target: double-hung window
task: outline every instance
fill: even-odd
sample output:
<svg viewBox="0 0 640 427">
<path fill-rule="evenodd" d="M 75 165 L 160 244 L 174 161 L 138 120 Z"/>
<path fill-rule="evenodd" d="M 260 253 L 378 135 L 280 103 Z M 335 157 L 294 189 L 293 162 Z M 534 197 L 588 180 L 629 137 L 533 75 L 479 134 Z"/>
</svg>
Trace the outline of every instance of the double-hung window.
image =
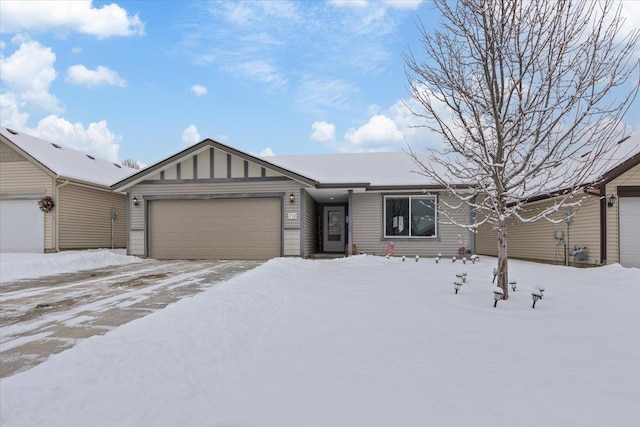
<svg viewBox="0 0 640 427">
<path fill-rule="evenodd" d="M 384 220 L 385 228 L 384 237 L 393 237 L 398 236 L 422 238 L 432 238 L 437 236 L 436 196 L 384 196 Z"/>
</svg>

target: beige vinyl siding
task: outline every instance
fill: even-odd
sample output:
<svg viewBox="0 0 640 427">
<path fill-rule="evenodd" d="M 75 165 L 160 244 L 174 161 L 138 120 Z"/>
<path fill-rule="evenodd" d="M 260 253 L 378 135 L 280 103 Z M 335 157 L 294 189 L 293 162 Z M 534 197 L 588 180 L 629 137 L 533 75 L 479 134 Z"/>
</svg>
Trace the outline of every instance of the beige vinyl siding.
<svg viewBox="0 0 640 427">
<path fill-rule="evenodd" d="M 220 150 L 214 149 L 214 162 L 213 160 L 214 168 L 214 178 L 227 178 L 228 174 L 227 169 L 227 153 Z"/>
<path fill-rule="evenodd" d="M 304 218 L 302 218 L 304 230 L 304 256 L 309 256 L 317 252 L 318 248 L 318 209 L 317 204 L 313 198 L 308 193 L 304 193 L 305 200 L 304 201 L 305 205 Z"/>
<path fill-rule="evenodd" d="M 177 178 L 177 165 L 174 165 L 164 169 L 164 179 L 167 180 L 176 180 Z"/>
<path fill-rule="evenodd" d="M 183 179 L 194 179 L 193 161 L 193 157 L 192 157 L 180 163 L 180 169 L 181 173 L 180 178 Z"/>
<path fill-rule="evenodd" d="M 248 173 L 248 177 L 254 178 L 258 178 L 261 177 L 262 172 L 262 168 L 258 165 L 254 163 L 249 162 Z"/>
<path fill-rule="evenodd" d="M 395 247 L 395 254 L 410 256 L 436 256 L 439 252 L 445 256 L 457 256 L 461 238 L 468 245 L 470 238 L 470 232 L 464 228 L 449 224 L 443 224 L 444 219 L 442 215 L 439 216 L 438 233 L 439 238 L 383 238 L 383 195 L 379 193 L 355 193 L 353 197 L 353 217 L 352 222 L 354 243 L 357 247 L 358 252 L 374 253 L 379 254 L 384 253 L 387 242 L 393 242 Z M 462 223 L 469 223 L 469 208 L 465 207 L 451 213 L 456 220 Z M 452 204 L 456 201 L 447 193 L 438 194 L 440 202 L 444 200 Z M 401 194 L 387 194 L 391 195 L 403 195 Z"/>
<path fill-rule="evenodd" d="M 210 150 L 205 150 L 207 151 L 202 152 L 197 155 L 197 179 L 210 179 Z"/>
<path fill-rule="evenodd" d="M 565 252 L 564 241 L 553 238 L 556 230 L 564 232 L 565 240 L 568 232 L 568 247 L 582 246 L 587 248 L 587 263 L 595 265 L 600 264 L 600 247 L 599 196 L 587 196 L 581 207 L 564 208 L 549 217 L 561 223 L 556 224 L 544 219 L 531 223 L 522 223 L 509 219 L 507 228 L 508 252 L 509 257 L 513 258 L 564 264 L 565 260 Z M 479 228 L 476 238 L 476 252 L 481 255 L 497 256 L 497 234 L 492 225 L 486 224 Z M 553 199 L 529 204 L 522 214 L 525 218 L 553 205 Z M 569 226 L 564 222 L 565 212 L 570 210 L 574 211 L 573 219 Z"/>
<path fill-rule="evenodd" d="M 21 154 L 14 150 L 5 143 L 0 143 L 0 163 L 13 162 L 21 162 L 26 160 Z"/>
<path fill-rule="evenodd" d="M 190 196 L 203 195 L 225 195 L 231 197 L 250 197 L 262 193 L 278 193 L 283 195 L 283 224 L 285 229 L 292 230 L 300 230 L 301 219 L 300 214 L 300 184 L 292 180 L 283 180 L 273 181 L 236 181 L 173 183 L 168 182 L 139 184 L 131 188 L 131 197 L 136 197 L 141 201 L 146 196 L 174 197 L 177 199 Z M 145 204 L 140 202 L 139 206 L 130 205 L 130 230 L 134 233 L 144 230 Z M 295 203 L 290 203 L 289 196 L 293 192 L 295 196 Z M 289 219 L 289 213 L 296 213 L 296 219 Z"/>
<path fill-rule="evenodd" d="M 607 262 L 610 264 L 619 262 L 619 221 L 618 214 L 619 202 L 617 199 L 615 206 L 611 208 L 606 207 L 606 212 Z M 638 165 L 610 182 L 606 184 L 606 199 L 612 194 L 617 194 L 617 186 L 636 186 L 640 185 L 640 165 Z"/>
<path fill-rule="evenodd" d="M 231 156 L 231 177 L 234 178 L 240 178 L 244 177 L 244 160 L 240 158 L 235 156 Z"/>
<path fill-rule="evenodd" d="M 60 249 L 111 248 L 111 217 L 113 208 L 118 209 L 118 216 L 114 223 L 114 245 L 117 249 L 126 247 L 126 196 L 121 194 L 81 187 L 73 184 L 69 184 L 59 188 L 59 202 L 57 206 L 59 218 Z"/>
<path fill-rule="evenodd" d="M 1 156 L 2 160 L 0 163 L 0 193 L 18 195 L 23 192 L 28 193 L 33 197 L 34 192 L 38 192 L 43 196 L 48 195 L 53 197 L 53 178 L 34 165 L 4 143 L 0 143 Z M 56 215 L 57 207 L 52 212 L 44 213 L 44 245 L 45 251 L 50 251 L 54 249 L 53 234 L 54 215 Z M 36 198 L 33 203 L 37 203 Z M 53 201 L 57 204 L 58 200 Z"/>
</svg>

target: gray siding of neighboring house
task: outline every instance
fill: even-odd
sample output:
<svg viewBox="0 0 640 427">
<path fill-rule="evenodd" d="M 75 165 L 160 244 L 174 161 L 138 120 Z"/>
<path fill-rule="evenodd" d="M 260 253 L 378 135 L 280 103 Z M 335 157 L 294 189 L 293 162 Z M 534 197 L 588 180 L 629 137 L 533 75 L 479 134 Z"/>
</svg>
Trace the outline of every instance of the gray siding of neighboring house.
<svg viewBox="0 0 640 427">
<path fill-rule="evenodd" d="M 620 262 L 619 240 L 619 219 L 618 215 L 619 201 L 618 200 L 613 208 L 606 208 L 606 226 L 607 248 L 607 264 L 616 263 Z M 640 165 L 638 165 L 606 184 L 605 193 L 607 198 L 612 194 L 617 194 L 617 186 L 640 186 Z"/>
<path fill-rule="evenodd" d="M 76 249 L 101 248 L 126 248 L 126 229 L 127 217 L 126 212 L 127 204 L 125 195 L 76 185 L 72 183 L 59 188 L 59 204 L 57 205 L 59 222 L 59 232 L 60 238 L 59 249 L 63 250 Z M 112 209 L 117 209 L 117 218 L 112 222 Z M 112 223 L 113 225 L 113 242 L 112 239 Z"/>
<path fill-rule="evenodd" d="M 53 197 L 53 178 L 29 161 L 27 159 L 3 142 L 0 142 L 0 197 L 8 199 L 9 198 L 33 199 L 35 204 L 41 198 L 46 195 Z M 44 213 L 44 247 L 45 251 L 52 251 L 54 247 L 53 232 L 54 218 L 57 208 L 54 208 L 52 212 Z M 54 203 L 59 202 L 54 199 Z"/>
<path fill-rule="evenodd" d="M 433 257 L 440 253 L 445 257 L 458 256 L 458 250 L 463 244 L 468 248 L 471 235 L 467 229 L 451 224 L 445 224 L 446 220 L 443 215 L 439 213 L 438 238 L 384 238 L 383 227 L 383 193 L 355 193 L 353 197 L 353 218 L 352 222 L 354 242 L 358 252 L 384 254 L 387 243 L 393 242 L 396 255 L 414 256 L 416 255 Z M 459 222 L 465 224 L 469 223 L 470 214 L 469 208 L 465 206 L 449 214 Z M 439 207 L 443 206 L 442 202 L 446 201 L 451 204 L 455 204 L 455 199 L 447 193 L 438 193 Z M 390 193 L 387 195 L 396 195 L 396 193 Z M 402 195 L 408 193 L 398 193 L 397 195 Z"/>
<path fill-rule="evenodd" d="M 303 256 L 307 257 L 317 252 L 318 250 L 318 206 L 314 199 L 310 195 L 305 193 L 304 208 L 304 218 L 302 218 L 304 230 Z"/>
<path fill-rule="evenodd" d="M 549 217 L 560 223 L 553 223 L 544 219 L 531 223 L 521 223 L 511 219 L 508 223 L 508 256 L 513 258 L 561 264 L 565 264 L 565 250 L 564 241 L 556 239 L 553 234 L 557 231 L 562 231 L 566 240 L 568 234 L 567 247 L 582 246 L 587 248 L 587 264 L 598 265 L 600 261 L 600 212 L 599 196 L 585 196 L 585 200 L 580 207 L 564 208 Z M 480 227 L 476 237 L 476 250 L 479 255 L 497 256 L 497 234 L 492 225 L 486 224 Z M 549 199 L 529 204 L 523 213 L 524 217 L 531 216 L 537 212 L 552 205 L 554 199 Z M 570 210 L 573 212 L 573 218 L 569 226 L 564 222 L 565 212 Z"/>
</svg>

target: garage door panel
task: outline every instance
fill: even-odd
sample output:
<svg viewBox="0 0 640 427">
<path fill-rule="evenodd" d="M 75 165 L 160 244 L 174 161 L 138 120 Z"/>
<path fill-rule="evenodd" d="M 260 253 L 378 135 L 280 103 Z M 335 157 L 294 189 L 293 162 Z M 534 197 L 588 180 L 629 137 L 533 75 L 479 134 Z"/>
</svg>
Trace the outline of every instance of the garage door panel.
<svg viewBox="0 0 640 427">
<path fill-rule="evenodd" d="M 620 241 L 620 264 L 627 267 L 640 267 L 640 197 L 619 197 L 619 219 Z"/>
<path fill-rule="evenodd" d="M 44 213 L 40 211 L 36 200 L 6 200 L 0 202 L 0 252 L 29 252 L 40 253 L 44 252 Z"/>
<path fill-rule="evenodd" d="M 151 201 L 149 205 L 150 257 L 161 259 L 265 259 L 281 256 L 281 198 L 258 198 L 253 199 L 176 200 L 163 200 Z"/>
</svg>

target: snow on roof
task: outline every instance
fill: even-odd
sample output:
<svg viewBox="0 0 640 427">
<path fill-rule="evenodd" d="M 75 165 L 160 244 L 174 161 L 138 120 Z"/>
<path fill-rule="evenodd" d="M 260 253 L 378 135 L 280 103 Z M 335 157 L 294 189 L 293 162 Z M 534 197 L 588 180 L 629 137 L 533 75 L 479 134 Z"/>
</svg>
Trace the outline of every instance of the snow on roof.
<svg viewBox="0 0 640 427">
<path fill-rule="evenodd" d="M 26 134 L 2 128 L 0 133 L 14 144 L 61 178 L 68 178 L 104 186 L 108 186 L 136 172 L 136 170 L 101 158 L 89 155 L 79 151 Z"/>
<path fill-rule="evenodd" d="M 315 180 L 323 184 L 354 183 L 368 183 L 372 186 L 396 186 L 431 185 L 435 184 L 426 177 L 418 173 L 419 168 L 409 154 L 402 152 L 368 152 L 364 153 L 348 153 L 313 155 L 281 156 L 262 157 L 262 159 L 271 163 Z"/>
</svg>

